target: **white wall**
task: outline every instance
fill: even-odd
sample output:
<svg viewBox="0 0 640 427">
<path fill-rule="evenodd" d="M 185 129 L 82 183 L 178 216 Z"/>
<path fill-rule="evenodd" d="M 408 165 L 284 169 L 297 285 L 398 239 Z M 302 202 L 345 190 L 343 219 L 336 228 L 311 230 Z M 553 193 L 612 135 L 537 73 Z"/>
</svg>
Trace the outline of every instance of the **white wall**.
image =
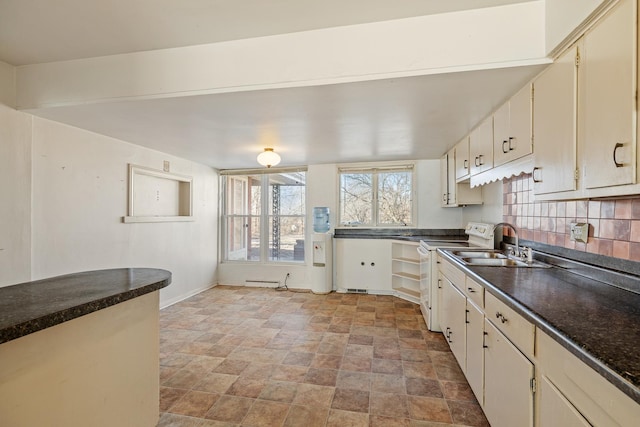
<svg viewBox="0 0 640 427">
<path fill-rule="evenodd" d="M 16 102 L 16 68 L 13 66 L 4 62 L 0 61 L 0 104 L 4 104 L 8 106 L 14 107 Z"/>
<path fill-rule="evenodd" d="M 218 212 L 218 173 L 210 167 L 16 111 L 0 105 L 0 247 L 0 286 L 80 271 L 120 267 L 150 267 L 170 270 L 173 274 L 173 283 L 161 291 L 161 304 L 166 305 L 194 294 L 217 282 Z M 195 221 L 185 222 L 124 224 L 121 219 L 127 212 L 129 163 L 162 169 L 164 159 L 171 162 L 171 172 L 193 176 L 193 206 Z"/>
<path fill-rule="evenodd" d="M 592 14 L 596 10 L 601 6 L 611 2 L 611 0 L 546 0 L 545 9 L 545 41 L 547 55 L 551 52 Z"/>
<path fill-rule="evenodd" d="M 0 104 L 0 287 L 30 280 L 31 274 L 31 174 L 31 116 L 19 112 Z"/>
<path fill-rule="evenodd" d="M 330 208 L 330 217 L 332 230 L 336 227 L 338 203 L 338 187 L 337 174 L 339 165 L 334 164 L 310 165 L 307 172 L 307 231 L 305 248 L 308 264 L 274 264 L 246 263 L 221 263 L 219 267 L 219 283 L 225 284 L 244 285 L 247 279 L 271 280 L 283 282 L 287 273 L 292 274 L 286 283 L 292 288 L 311 289 L 311 283 L 312 273 L 311 258 L 312 208 L 316 206 L 325 206 Z M 418 195 L 418 218 L 416 228 L 463 228 L 463 210 L 458 208 L 440 208 L 440 160 L 423 160 L 416 162 L 416 187 Z"/>
<path fill-rule="evenodd" d="M 464 207 L 462 211 L 462 221 L 464 225 L 470 221 L 491 223 L 493 224 L 502 222 L 503 208 L 503 188 L 502 181 L 498 181 L 482 186 L 483 196 L 483 205 L 471 206 Z"/>
</svg>

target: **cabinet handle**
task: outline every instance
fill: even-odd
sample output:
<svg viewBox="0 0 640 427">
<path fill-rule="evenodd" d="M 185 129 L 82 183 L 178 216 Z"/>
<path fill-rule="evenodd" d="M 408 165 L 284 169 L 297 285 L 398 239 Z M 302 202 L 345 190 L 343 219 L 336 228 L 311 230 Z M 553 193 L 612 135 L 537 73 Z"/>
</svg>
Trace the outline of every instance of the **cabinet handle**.
<svg viewBox="0 0 640 427">
<path fill-rule="evenodd" d="M 508 153 L 510 149 L 508 146 L 505 150 L 505 146 L 509 143 L 508 142 L 507 140 L 503 140 L 502 143 L 502 152 L 506 154 L 507 153 Z"/>
<path fill-rule="evenodd" d="M 447 193 L 443 193 L 443 203 L 445 203 L 446 205 L 447 201 Z"/>
<path fill-rule="evenodd" d="M 499 319 L 500 319 L 501 323 L 505 324 L 508 320 L 509 319 L 505 318 L 503 314 L 499 312 L 496 312 L 496 318 Z"/>
<path fill-rule="evenodd" d="M 514 151 L 517 146 L 517 139 L 514 137 L 509 137 L 508 142 L 509 151 Z M 516 144 L 512 146 L 512 141 L 516 142 L 514 143 Z"/>
<path fill-rule="evenodd" d="M 441 283 L 441 279 L 438 279 L 438 289 L 442 289 Z"/>
<path fill-rule="evenodd" d="M 532 178 L 534 183 L 538 183 L 543 181 L 542 180 L 538 178 L 536 178 L 536 171 L 540 171 L 542 169 L 539 167 L 534 167 L 532 173 Z"/>
<path fill-rule="evenodd" d="M 376 265 L 375 264 L 373 261 L 371 264 L 372 267 Z"/>
<path fill-rule="evenodd" d="M 474 162 L 475 166 L 478 167 L 480 166 L 479 161 L 479 156 L 476 156 Z"/>
<path fill-rule="evenodd" d="M 474 293 L 477 291 L 473 288 L 469 287 L 467 288 L 470 293 Z"/>
<path fill-rule="evenodd" d="M 444 335 L 448 338 L 450 332 L 450 328 L 448 326 L 445 330 L 445 331 Z"/>
<path fill-rule="evenodd" d="M 479 155 L 480 165 L 479 163 L 480 167 L 482 165 L 484 165 L 483 157 L 484 157 L 483 155 Z"/>
<path fill-rule="evenodd" d="M 469 310 L 465 310 L 465 323 L 468 324 L 470 323 L 468 319 L 468 315 L 470 311 Z"/>
<path fill-rule="evenodd" d="M 625 166 L 623 165 L 625 164 L 617 162 L 616 155 L 617 149 L 623 147 L 624 144 L 620 143 L 616 143 L 616 144 L 613 151 L 613 161 L 615 165 L 617 168 Z"/>
<path fill-rule="evenodd" d="M 500 319 L 499 318 L 503 315 L 499 312 L 496 312 L 496 318 Z"/>
<path fill-rule="evenodd" d="M 488 334 L 487 332 L 483 332 L 483 348 L 489 348 L 486 344 L 486 337 Z"/>
<path fill-rule="evenodd" d="M 507 322 L 509 320 L 503 316 L 501 318 L 501 321 L 503 324 Z"/>
<path fill-rule="evenodd" d="M 450 343 L 454 342 L 451 340 L 451 336 L 453 332 L 450 330 L 447 337 L 448 338 L 448 342 Z"/>
<path fill-rule="evenodd" d="M 364 266 L 366 264 L 363 262 L 361 262 L 361 266 Z"/>
<path fill-rule="evenodd" d="M 466 158 L 463 163 L 463 167 L 464 169 L 468 169 L 468 161 Z"/>
</svg>

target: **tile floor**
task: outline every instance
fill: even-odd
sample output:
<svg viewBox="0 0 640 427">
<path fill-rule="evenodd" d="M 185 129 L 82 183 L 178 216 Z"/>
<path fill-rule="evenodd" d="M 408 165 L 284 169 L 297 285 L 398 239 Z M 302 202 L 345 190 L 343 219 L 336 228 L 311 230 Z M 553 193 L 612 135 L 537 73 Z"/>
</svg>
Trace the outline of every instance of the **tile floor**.
<svg viewBox="0 0 640 427">
<path fill-rule="evenodd" d="M 218 286 L 160 311 L 160 427 L 248 426 L 293 426 L 315 427 L 382 426 L 386 427 L 489 426 L 462 373 L 441 334 L 427 331 L 418 306 L 394 297 L 335 293 L 324 295 L 259 288 Z"/>
</svg>

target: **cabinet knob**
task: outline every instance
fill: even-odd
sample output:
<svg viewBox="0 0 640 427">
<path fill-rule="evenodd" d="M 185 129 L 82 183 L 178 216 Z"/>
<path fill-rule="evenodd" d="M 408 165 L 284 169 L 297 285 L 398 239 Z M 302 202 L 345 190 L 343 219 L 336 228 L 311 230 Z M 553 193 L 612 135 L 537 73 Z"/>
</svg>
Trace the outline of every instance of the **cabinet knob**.
<svg viewBox="0 0 640 427">
<path fill-rule="evenodd" d="M 372 267 L 376 265 L 375 264 L 373 261 L 371 264 Z"/>
<path fill-rule="evenodd" d="M 365 262 L 361 262 L 361 266 L 364 266 L 365 264 Z"/>
</svg>

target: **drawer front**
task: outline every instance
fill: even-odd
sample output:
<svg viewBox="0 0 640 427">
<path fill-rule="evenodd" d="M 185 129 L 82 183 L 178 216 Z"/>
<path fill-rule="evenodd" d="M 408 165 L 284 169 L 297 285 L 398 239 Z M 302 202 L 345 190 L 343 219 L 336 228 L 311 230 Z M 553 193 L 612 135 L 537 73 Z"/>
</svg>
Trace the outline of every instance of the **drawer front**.
<svg viewBox="0 0 640 427">
<path fill-rule="evenodd" d="M 535 328 L 533 324 L 528 321 L 490 293 L 485 294 L 485 309 L 486 317 L 517 347 L 529 358 L 533 360 L 534 352 Z"/>
<path fill-rule="evenodd" d="M 464 293 L 465 287 L 465 278 L 466 276 L 464 272 L 456 267 L 456 266 L 444 258 L 439 255 L 438 258 L 438 267 L 441 273 L 451 281 L 453 285 L 457 287 L 460 291 Z"/>
<path fill-rule="evenodd" d="M 484 307 L 484 287 L 472 279 L 467 276 L 465 282 L 466 286 L 465 287 L 465 292 L 466 296 L 470 299 L 479 307 L 483 309 Z"/>
</svg>

